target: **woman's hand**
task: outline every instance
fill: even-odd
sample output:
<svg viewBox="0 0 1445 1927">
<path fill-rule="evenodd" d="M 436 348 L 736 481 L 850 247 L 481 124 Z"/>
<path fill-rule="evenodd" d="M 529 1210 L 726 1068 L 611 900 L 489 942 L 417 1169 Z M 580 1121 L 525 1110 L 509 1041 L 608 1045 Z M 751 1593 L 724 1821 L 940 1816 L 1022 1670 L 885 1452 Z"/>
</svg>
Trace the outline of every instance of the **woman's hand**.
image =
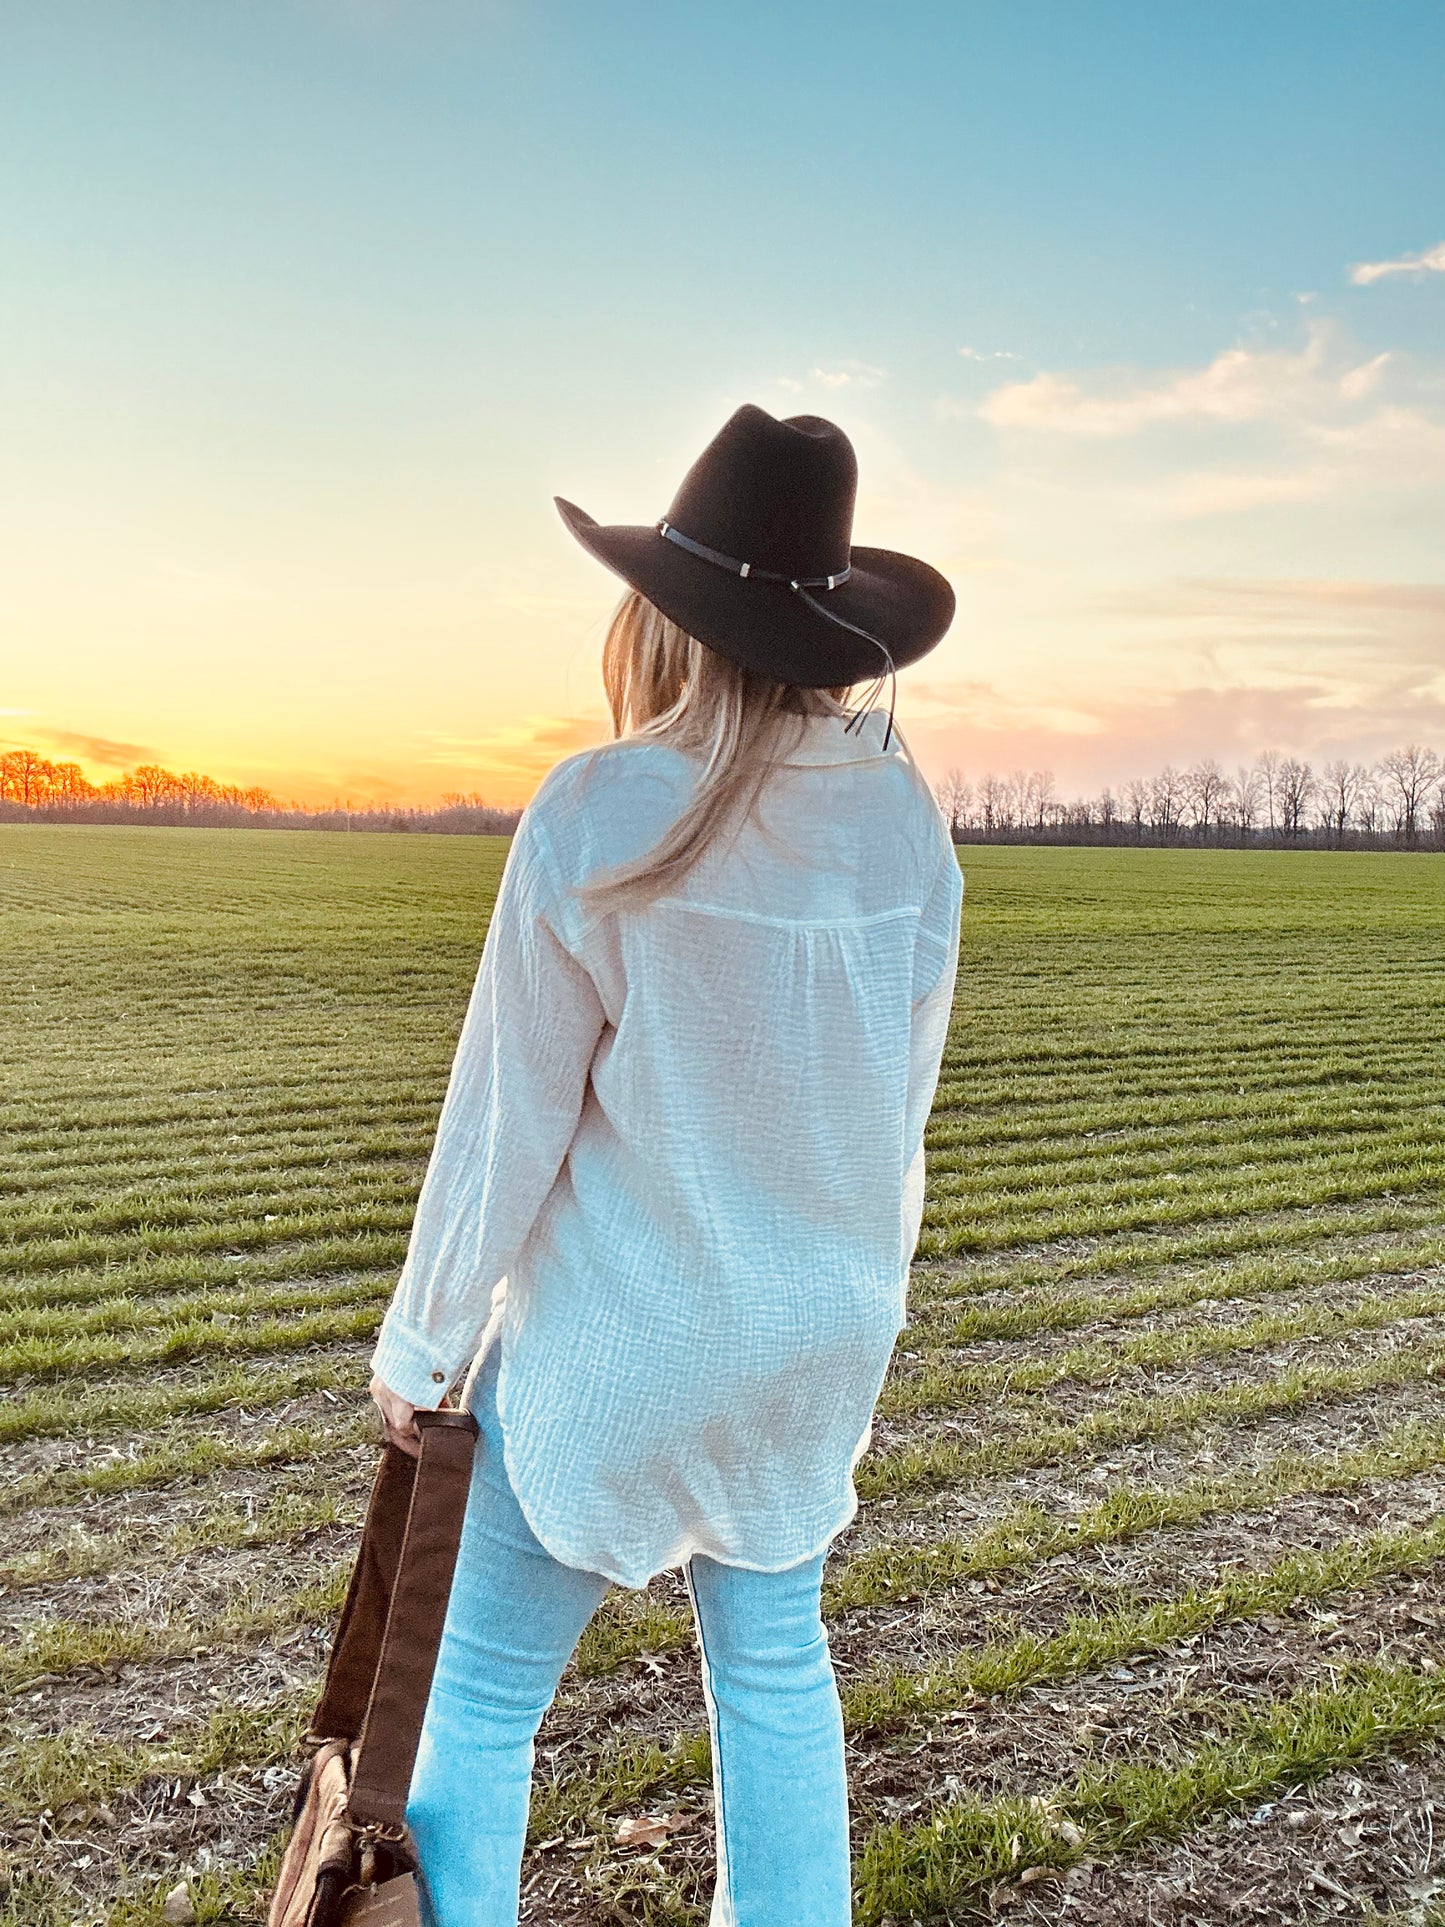
<svg viewBox="0 0 1445 1927">
<path fill-rule="evenodd" d="M 420 1435 L 414 1420 L 415 1406 L 394 1393 L 379 1377 L 373 1376 L 368 1392 L 380 1413 L 386 1440 L 414 1458 L 420 1455 Z"/>
</svg>

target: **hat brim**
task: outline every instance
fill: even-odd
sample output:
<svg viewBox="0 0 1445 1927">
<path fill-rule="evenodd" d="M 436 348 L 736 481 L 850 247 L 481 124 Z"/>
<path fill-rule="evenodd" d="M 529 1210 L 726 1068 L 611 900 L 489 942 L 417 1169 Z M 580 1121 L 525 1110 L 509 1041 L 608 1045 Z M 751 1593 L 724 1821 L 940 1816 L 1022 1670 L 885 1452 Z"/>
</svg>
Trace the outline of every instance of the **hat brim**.
<svg viewBox="0 0 1445 1927">
<path fill-rule="evenodd" d="M 588 551 L 696 639 L 760 675 L 809 687 L 837 687 L 873 681 L 886 665 L 874 644 L 822 616 L 785 584 L 744 577 L 694 556 L 663 537 L 655 526 L 601 525 L 577 506 L 558 497 L 553 500 L 571 534 Z M 955 614 L 955 593 L 946 578 L 922 560 L 888 550 L 857 546 L 851 548 L 849 580 L 831 589 L 810 592 L 839 617 L 882 641 L 898 669 L 919 659 L 940 642 Z"/>
</svg>

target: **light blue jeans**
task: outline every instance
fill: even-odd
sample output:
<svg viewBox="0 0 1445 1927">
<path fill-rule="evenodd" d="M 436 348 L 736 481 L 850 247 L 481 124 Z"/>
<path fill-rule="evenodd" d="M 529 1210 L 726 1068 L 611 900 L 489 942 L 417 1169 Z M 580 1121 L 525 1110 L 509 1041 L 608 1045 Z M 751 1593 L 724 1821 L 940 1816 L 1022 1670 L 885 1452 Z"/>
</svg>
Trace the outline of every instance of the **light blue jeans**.
<svg viewBox="0 0 1445 1927">
<path fill-rule="evenodd" d="M 609 1589 L 606 1578 L 555 1561 L 530 1531 L 505 1476 L 494 1395 L 499 1348 L 494 1342 L 471 1402 L 481 1427 L 460 1554 L 406 1814 L 420 1855 L 428 1927 L 516 1927 L 535 1734 L 583 1628 Z M 780 1572 L 762 1574 L 698 1555 L 684 1572 L 697 1627 L 716 1794 L 718 1871 L 710 1927 L 848 1927 L 851 1918 L 847 1797 L 841 1712 L 819 1600 L 823 1555 Z"/>
</svg>

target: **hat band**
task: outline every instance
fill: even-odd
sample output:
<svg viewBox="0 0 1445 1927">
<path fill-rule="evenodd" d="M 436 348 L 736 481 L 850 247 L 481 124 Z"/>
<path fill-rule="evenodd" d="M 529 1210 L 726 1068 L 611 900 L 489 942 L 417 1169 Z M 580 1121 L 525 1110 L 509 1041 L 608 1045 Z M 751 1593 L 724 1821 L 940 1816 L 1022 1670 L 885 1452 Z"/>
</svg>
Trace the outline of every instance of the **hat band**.
<svg viewBox="0 0 1445 1927">
<path fill-rule="evenodd" d="M 659 534 L 691 554 L 716 566 L 724 567 L 742 578 L 786 582 L 794 589 L 821 587 L 829 589 L 847 581 L 851 573 L 851 566 L 846 566 L 840 571 L 821 576 L 794 578 L 787 572 L 762 570 L 753 564 L 725 554 L 686 536 L 664 519 L 656 525 Z"/>
<path fill-rule="evenodd" d="M 880 639 L 828 609 L 807 592 L 813 588 L 831 589 L 847 581 L 851 573 L 851 565 L 833 574 L 808 578 L 793 578 L 785 572 L 767 571 L 713 549 L 686 536 L 664 519 L 655 525 L 660 535 L 700 559 L 726 569 L 742 578 L 784 582 L 811 608 L 828 622 L 873 644 L 881 652 L 885 666 L 870 687 L 870 693 L 845 726 L 845 733 L 859 723 L 887 677 L 893 677 L 893 695 L 896 699 L 896 673 L 891 653 Z M 892 734 L 894 702 L 891 698 L 884 747 L 886 752 Z"/>
</svg>

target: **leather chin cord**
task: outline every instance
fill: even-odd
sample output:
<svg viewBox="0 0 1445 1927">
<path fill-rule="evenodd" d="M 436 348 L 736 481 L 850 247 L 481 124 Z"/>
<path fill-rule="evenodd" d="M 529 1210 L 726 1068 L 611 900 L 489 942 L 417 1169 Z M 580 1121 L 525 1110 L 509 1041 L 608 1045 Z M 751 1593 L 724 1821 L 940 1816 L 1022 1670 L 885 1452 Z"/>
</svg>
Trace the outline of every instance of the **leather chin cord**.
<svg viewBox="0 0 1445 1927">
<path fill-rule="evenodd" d="M 850 566 L 835 574 L 795 579 L 780 571 L 768 571 L 697 542 L 663 520 L 656 525 L 659 534 L 687 552 L 715 566 L 722 567 L 742 578 L 786 583 L 815 613 L 834 625 L 872 643 L 881 653 L 885 663 L 845 725 L 845 733 L 853 729 L 874 705 L 886 680 L 892 678 L 888 719 L 883 746 L 886 751 L 891 740 L 896 699 L 896 669 L 890 652 L 880 639 L 831 611 L 810 590 L 829 590 L 846 582 L 851 572 Z"/>
</svg>

